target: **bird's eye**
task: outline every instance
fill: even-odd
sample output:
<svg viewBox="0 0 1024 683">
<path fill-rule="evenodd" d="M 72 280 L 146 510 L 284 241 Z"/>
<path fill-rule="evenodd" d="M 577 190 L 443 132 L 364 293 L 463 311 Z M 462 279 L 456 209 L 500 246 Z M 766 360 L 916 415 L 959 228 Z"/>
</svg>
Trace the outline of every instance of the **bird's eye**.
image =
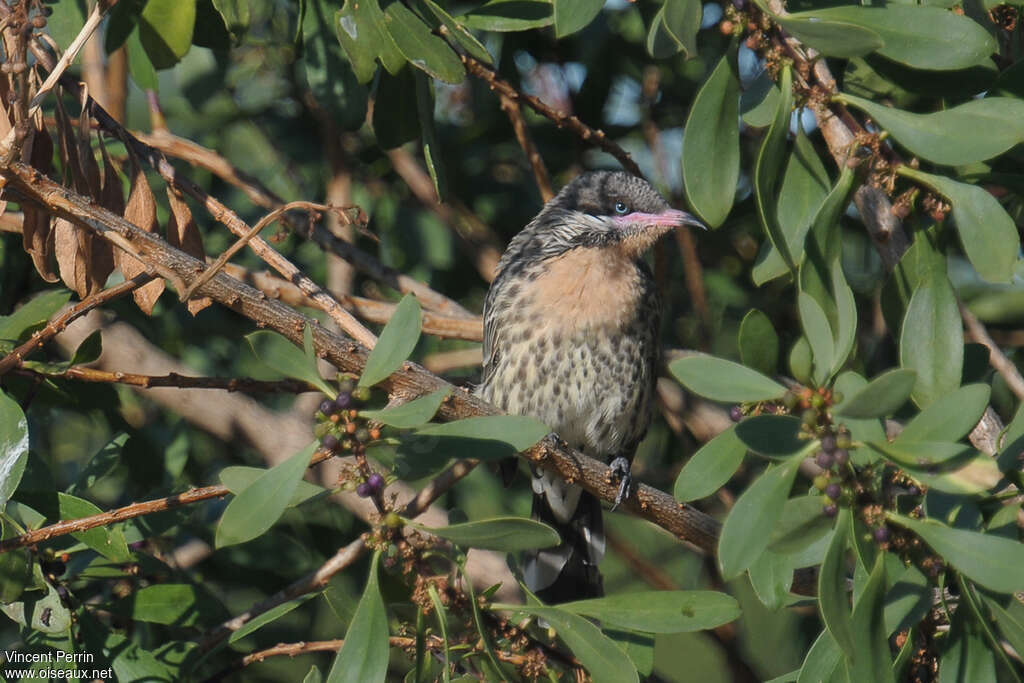
<svg viewBox="0 0 1024 683">
<path fill-rule="evenodd" d="M 623 215 L 629 213 L 629 207 L 625 203 L 620 201 L 615 204 L 614 209 L 617 214 Z"/>
</svg>

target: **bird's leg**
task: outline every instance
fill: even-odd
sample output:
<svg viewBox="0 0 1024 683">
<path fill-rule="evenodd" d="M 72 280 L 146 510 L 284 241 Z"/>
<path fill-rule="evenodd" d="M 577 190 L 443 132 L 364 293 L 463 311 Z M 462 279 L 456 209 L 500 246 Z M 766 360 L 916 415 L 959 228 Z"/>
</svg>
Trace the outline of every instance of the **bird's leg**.
<svg viewBox="0 0 1024 683">
<path fill-rule="evenodd" d="M 622 456 L 618 456 L 612 460 L 609 466 L 613 477 L 619 479 L 619 486 L 615 500 L 611 510 L 613 511 L 628 497 L 632 480 L 630 460 Z"/>
</svg>

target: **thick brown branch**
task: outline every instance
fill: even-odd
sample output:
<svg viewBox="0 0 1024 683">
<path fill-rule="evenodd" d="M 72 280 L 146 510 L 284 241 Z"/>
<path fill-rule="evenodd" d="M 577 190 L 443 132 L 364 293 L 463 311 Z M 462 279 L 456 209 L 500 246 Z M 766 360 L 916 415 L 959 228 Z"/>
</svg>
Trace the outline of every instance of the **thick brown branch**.
<svg viewBox="0 0 1024 683">
<path fill-rule="evenodd" d="M 568 115 L 554 109 L 536 97 L 522 93 L 509 83 L 498 76 L 496 72 L 472 57 L 462 54 L 460 57 L 469 73 L 485 82 L 500 95 L 525 104 L 538 113 L 552 121 L 559 127 L 566 127 L 585 142 L 595 145 L 617 159 L 627 171 L 637 176 L 643 177 L 643 173 L 628 153 L 608 137 L 602 130 L 591 128 L 574 115 Z"/>
</svg>

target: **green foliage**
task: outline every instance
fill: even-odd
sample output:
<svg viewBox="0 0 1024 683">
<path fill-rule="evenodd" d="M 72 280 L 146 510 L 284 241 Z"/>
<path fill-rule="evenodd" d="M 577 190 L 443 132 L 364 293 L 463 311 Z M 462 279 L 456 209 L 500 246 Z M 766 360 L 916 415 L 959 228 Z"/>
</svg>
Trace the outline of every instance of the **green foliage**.
<svg viewBox="0 0 1024 683">
<path fill-rule="evenodd" d="M 497 551 L 510 552 L 555 546 L 560 542 L 557 532 L 547 525 L 531 520 L 513 517 L 477 521 L 437 528 L 428 527 L 413 523 L 413 526 L 450 541 L 456 545 Z"/>
</svg>

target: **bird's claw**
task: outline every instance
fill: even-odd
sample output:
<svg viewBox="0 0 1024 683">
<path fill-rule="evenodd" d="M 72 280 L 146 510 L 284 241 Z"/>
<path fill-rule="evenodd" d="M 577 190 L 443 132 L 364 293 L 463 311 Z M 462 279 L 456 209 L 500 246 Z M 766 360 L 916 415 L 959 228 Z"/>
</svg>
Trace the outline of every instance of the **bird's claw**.
<svg viewBox="0 0 1024 683">
<path fill-rule="evenodd" d="M 624 501 L 628 498 L 629 493 L 632 482 L 631 469 L 630 461 L 623 457 L 616 457 L 610 464 L 611 472 L 613 477 L 619 479 L 619 485 L 615 501 L 611 509 L 613 511 Z"/>
</svg>

